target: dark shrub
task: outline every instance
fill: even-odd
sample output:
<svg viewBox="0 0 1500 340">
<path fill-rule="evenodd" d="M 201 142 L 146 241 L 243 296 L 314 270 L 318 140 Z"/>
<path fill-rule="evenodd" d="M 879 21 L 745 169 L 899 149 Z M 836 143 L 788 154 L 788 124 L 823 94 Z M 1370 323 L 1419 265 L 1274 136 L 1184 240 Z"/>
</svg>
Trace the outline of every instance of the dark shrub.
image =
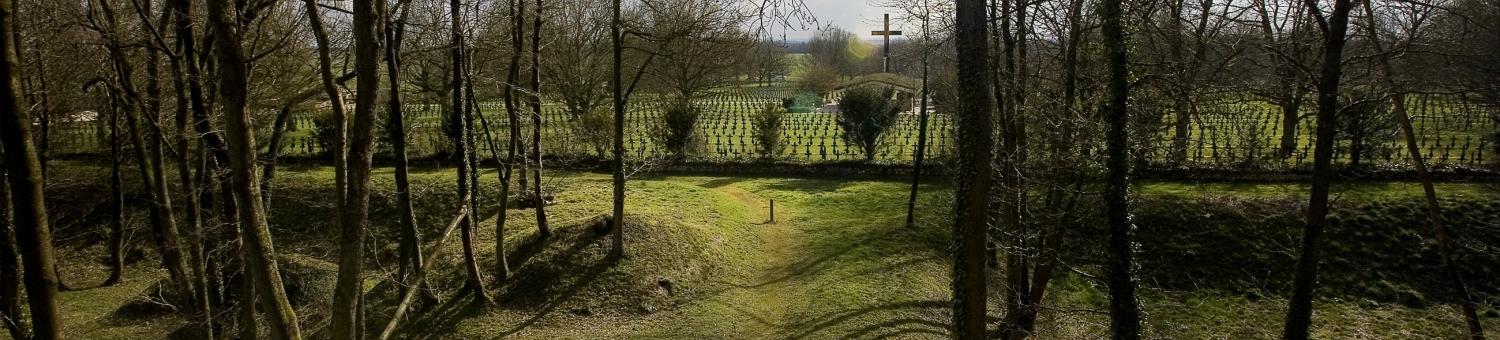
<svg viewBox="0 0 1500 340">
<path fill-rule="evenodd" d="M 853 87 L 845 90 L 842 98 L 839 103 L 840 113 L 837 117 L 837 123 L 843 132 L 842 137 L 845 141 L 859 148 L 864 154 L 865 160 L 873 160 L 879 146 L 880 137 L 895 123 L 900 107 L 894 98 L 894 90 L 888 88 L 883 90 L 870 87 Z"/>
<path fill-rule="evenodd" d="M 601 106 L 577 115 L 575 124 L 569 124 L 574 133 L 575 141 L 580 141 L 589 146 L 598 157 L 604 157 L 607 151 L 611 149 L 613 141 L 613 116 L 610 109 Z"/>
<path fill-rule="evenodd" d="M 677 100 L 665 107 L 662 114 L 663 124 L 657 127 L 652 136 L 658 144 L 664 148 L 674 157 L 685 157 L 697 152 L 702 142 L 696 130 L 697 123 L 702 113 L 701 109 L 694 107 L 688 100 Z"/>
<path fill-rule="evenodd" d="M 754 130 L 757 149 L 760 155 L 765 158 L 773 158 L 780 154 L 784 147 L 783 141 L 781 137 L 782 123 L 787 111 L 786 109 L 777 106 L 773 104 L 769 104 L 752 117 L 752 126 Z"/>
</svg>

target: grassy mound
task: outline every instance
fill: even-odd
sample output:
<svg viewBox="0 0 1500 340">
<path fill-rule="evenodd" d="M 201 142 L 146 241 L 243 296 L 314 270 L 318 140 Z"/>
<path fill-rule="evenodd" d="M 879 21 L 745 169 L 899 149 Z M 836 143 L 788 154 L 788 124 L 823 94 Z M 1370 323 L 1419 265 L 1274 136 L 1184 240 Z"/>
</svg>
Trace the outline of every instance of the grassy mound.
<svg viewBox="0 0 1500 340">
<path fill-rule="evenodd" d="M 1293 277 L 1306 210 L 1306 200 L 1296 196 L 1223 194 L 1192 195 L 1146 194 L 1137 201 L 1135 213 L 1141 281 L 1166 290 L 1219 290 L 1243 295 L 1250 299 L 1289 292 Z M 1320 275 L 1320 296 L 1420 307 L 1454 299 L 1441 275 L 1440 261 L 1422 195 L 1399 191 L 1380 195 L 1360 195 L 1337 200 L 1330 215 Z M 1455 259 L 1473 291 L 1492 300 L 1500 293 L 1500 284 L 1484 278 L 1500 277 L 1500 258 L 1491 248 L 1500 245 L 1500 233 L 1495 233 L 1494 221 L 1500 220 L 1500 204 L 1492 194 L 1460 191 L 1442 197 L 1445 224 L 1455 244 Z M 1073 237 L 1088 245 L 1072 249 L 1075 259 L 1099 258 L 1087 249 L 1101 249 L 1106 234 L 1101 223 L 1081 227 Z"/>
</svg>

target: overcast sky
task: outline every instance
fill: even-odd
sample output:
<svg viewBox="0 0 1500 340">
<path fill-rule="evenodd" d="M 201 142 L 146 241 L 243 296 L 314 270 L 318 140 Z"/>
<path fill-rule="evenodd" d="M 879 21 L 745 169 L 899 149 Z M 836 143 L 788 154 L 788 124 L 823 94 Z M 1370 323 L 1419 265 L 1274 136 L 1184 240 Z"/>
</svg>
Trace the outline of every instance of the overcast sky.
<svg viewBox="0 0 1500 340">
<path fill-rule="evenodd" d="M 880 20 L 886 9 L 874 5 L 867 0 L 803 0 L 818 21 L 818 25 L 826 26 L 830 25 L 854 32 L 861 40 L 877 40 L 879 37 L 869 35 L 871 31 L 880 29 Z M 786 39 L 791 40 L 805 40 L 809 38 L 815 33 L 816 29 L 811 27 L 807 30 L 795 30 L 786 32 Z M 892 29 L 900 30 L 903 28 L 893 26 Z"/>
</svg>

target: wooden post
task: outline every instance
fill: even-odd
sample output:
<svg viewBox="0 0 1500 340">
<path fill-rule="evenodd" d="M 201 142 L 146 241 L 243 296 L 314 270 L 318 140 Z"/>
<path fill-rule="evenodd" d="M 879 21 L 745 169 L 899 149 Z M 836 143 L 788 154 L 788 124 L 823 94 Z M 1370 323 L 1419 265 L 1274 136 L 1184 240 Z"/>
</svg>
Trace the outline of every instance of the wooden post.
<svg viewBox="0 0 1500 340">
<path fill-rule="evenodd" d="M 775 203 L 774 199 L 770 201 L 769 223 L 774 223 L 775 221 Z"/>
</svg>

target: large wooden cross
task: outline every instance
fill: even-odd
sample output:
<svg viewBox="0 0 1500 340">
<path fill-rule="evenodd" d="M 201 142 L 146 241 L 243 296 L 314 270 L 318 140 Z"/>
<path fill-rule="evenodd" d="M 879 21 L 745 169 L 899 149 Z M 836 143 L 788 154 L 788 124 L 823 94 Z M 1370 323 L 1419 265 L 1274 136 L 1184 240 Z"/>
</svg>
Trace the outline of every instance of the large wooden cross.
<svg viewBox="0 0 1500 340">
<path fill-rule="evenodd" d="M 890 72 L 890 60 L 889 51 L 890 53 L 889 45 L 890 37 L 894 35 L 901 35 L 903 31 L 891 31 L 889 23 L 889 14 L 884 14 L 884 30 L 880 31 L 872 31 L 871 35 L 883 36 L 883 72 L 888 73 Z"/>
</svg>

